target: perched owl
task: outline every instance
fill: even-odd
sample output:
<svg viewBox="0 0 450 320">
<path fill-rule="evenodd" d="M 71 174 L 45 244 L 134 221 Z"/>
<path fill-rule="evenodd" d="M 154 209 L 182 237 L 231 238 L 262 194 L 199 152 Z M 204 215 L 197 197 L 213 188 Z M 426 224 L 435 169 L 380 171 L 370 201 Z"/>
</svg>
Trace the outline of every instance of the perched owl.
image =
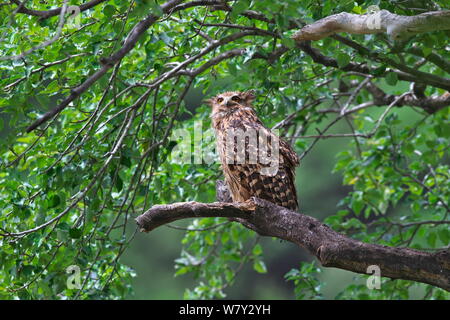
<svg viewBox="0 0 450 320">
<path fill-rule="evenodd" d="M 230 190 L 234 202 L 243 202 L 254 196 L 274 203 L 292 210 L 298 210 L 298 204 L 294 180 L 295 168 L 299 163 L 298 156 L 289 144 L 277 136 L 260 121 L 252 105 L 255 96 L 252 91 L 246 92 L 225 92 L 206 101 L 212 108 L 211 118 L 216 135 L 217 151 L 220 158 L 226 182 Z"/>
</svg>

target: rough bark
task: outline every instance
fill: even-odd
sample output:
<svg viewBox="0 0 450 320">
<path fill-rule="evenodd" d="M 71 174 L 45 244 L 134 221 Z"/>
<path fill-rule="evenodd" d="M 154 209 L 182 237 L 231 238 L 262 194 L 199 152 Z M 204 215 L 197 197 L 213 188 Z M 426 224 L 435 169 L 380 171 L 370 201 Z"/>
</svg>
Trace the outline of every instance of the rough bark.
<svg viewBox="0 0 450 320">
<path fill-rule="evenodd" d="M 352 239 L 335 231 L 315 218 L 295 212 L 257 198 L 254 198 L 243 203 L 233 203 L 219 202 L 211 203 L 185 202 L 166 205 L 156 205 L 135 219 L 141 231 L 148 232 L 160 226 L 180 219 L 208 217 L 221 217 L 240 222 L 246 227 L 263 236 L 275 237 L 292 242 L 305 249 L 319 260 L 324 267 L 334 267 L 358 273 L 366 274 L 368 266 L 375 265 L 381 269 L 381 276 L 396 279 L 412 280 L 433 285 L 450 291 L 450 250 L 443 250 L 435 252 L 424 252 L 408 248 L 398 248 L 366 243 Z M 227 199 L 227 195 L 219 194 L 220 198 Z M 225 191 L 219 186 L 221 193 Z"/>
</svg>

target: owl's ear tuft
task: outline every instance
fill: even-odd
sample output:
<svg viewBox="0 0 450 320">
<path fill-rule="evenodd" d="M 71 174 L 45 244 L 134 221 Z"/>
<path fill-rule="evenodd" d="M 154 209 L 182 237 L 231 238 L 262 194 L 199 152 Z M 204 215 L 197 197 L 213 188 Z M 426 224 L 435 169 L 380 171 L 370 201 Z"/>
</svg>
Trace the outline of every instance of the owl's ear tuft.
<svg viewBox="0 0 450 320">
<path fill-rule="evenodd" d="M 210 99 L 203 100 L 203 103 L 208 105 L 208 106 L 212 107 L 214 102 L 214 98 L 210 98 Z"/>
<path fill-rule="evenodd" d="M 248 102 L 246 103 L 251 103 L 255 100 L 256 96 L 255 90 L 249 90 L 245 92 L 244 92 L 242 97 L 244 101 Z"/>
</svg>

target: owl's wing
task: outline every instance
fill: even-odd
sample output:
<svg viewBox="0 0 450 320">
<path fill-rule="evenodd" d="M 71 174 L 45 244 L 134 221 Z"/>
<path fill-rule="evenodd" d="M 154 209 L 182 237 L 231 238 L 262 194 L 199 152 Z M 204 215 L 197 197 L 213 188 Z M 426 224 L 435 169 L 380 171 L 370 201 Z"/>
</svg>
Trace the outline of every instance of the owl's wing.
<svg viewBox="0 0 450 320">
<path fill-rule="evenodd" d="M 295 167 L 299 165 L 299 160 L 298 156 L 291 146 L 285 141 L 277 136 L 267 128 L 261 125 L 259 133 L 271 138 L 268 142 L 270 146 L 274 142 L 279 144 L 279 161 L 276 170 L 270 174 L 266 174 L 269 165 L 259 163 L 252 167 L 251 165 L 244 169 L 248 179 L 248 183 L 251 189 L 251 193 L 262 199 L 270 201 L 284 207 L 294 210 L 298 210 L 298 203 L 295 184 Z"/>
<path fill-rule="evenodd" d="M 280 144 L 280 153 L 289 164 L 290 166 L 295 167 L 299 165 L 299 158 L 297 154 L 291 146 L 291 145 L 281 138 L 279 138 Z"/>
<path fill-rule="evenodd" d="M 247 171 L 249 172 L 248 177 L 248 183 L 251 189 L 251 193 L 262 199 L 267 200 L 276 204 L 290 209 L 294 211 L 298 209 L 298 203 L 292 170 L 286 166 L 280 165 L 276 174 L 271 176 L 261 174 L 261 165 L 255 165 L 260 167 L 253 170 L 250 167 Z"/>
<path fill-rule="evenodd" d="M 276 136 L 273 132 L 264 126 L 260 120 L 255 116 L 254 118 L 238 117 L 230 120 L 226 125 L 230 128 L 241 129 L 245 132 L 251 132 L 251 130 L 256 130 L 258 139 L 245 138 L 245 162 L 234 162 L 233 158 L 238 151 L 236 139 L 233 143 L 233 149 L 230 145 L 231 157 L 225 151 L 226 140 L 224 135 L 220 131 L 218 138 L 220 139 L 221 159 L 227 183 L 229 185 L 234 201 L 244 201 L 250 197 L 253 196 L 269 201 L 281 206 L 294 210 L 298 210 L 298 204 L 294 180 L 295 174 L 295 168 L 299 163 L 298 157 L 295 152 L 289 144 Z M 274 157 L 271 157 L 274 150 L 278 150 L 278 161 L 273 162 Z M 272 150 L 266 155 L 272 160 L 262 159 L 261 152 L 268 153 L 268 149 Z M 267 141 L 269 148 L 266 145 L 260 145 L 260 137 L 263 137 L 263 141 Z M 257 154 L 257 162 L 250 161 L 252 153 L 255 160 L 254 154 Z M 275 142 L 279 148 L 275 149 L 271 147 Z"/>
</svg>

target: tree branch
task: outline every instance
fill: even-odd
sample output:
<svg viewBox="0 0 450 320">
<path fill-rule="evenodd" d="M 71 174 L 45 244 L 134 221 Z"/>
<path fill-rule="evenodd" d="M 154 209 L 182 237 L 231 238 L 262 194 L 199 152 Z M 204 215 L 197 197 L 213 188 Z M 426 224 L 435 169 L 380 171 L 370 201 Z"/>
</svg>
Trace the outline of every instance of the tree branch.
<svg viewBox="0 0 450 320">
<path fill-rule="evenodd" d="M 404 97 L 395 105 L 400 106 L 413 106 L 418 107 L 430 114 L 432 114 L 446 107 L 450 106 L 450 94 L 446 93 L 440 96 L 423 97 L 412 94 Z M 367 82 L 366 87 L 367 91 L 373 96 L 375 104 L 378 106 L 382 106 L 391 104 L 392 102 L 396 100 L 397 96 L 389 94 L 387 94 L 380 88 L 372 82 Z"/>
<path fill-rule="evenodd" d="M 379 11 L 364 15 L 352 14 L 344 12 L 326 17 L 304 27 L 294 34 L 293 38 L 297 41 L 314 40 L 319 40 L 339 32 L 344 32 L 354 34 L 364 34 L 387 33 L 390 38 L 394 40 L 405 40 L 415 34 L 442 30 L 450 30 L 450 10 L 426 12 L 415 16 L 403 16 L 392 13 L 386 10 Z"/>
<path fill-rule="evenodd" d="M 410 48 L 405 51 L 407 52 L 423 58 L 427 61 L 431 62 L 443 70 L 448 73 L 450 73 L 450 61 L 449 61 L 443 57 L 433 52 L 429 53 L 431 54 L 426 55 L 421 48 L 417 46 L 414 46 Z"/>
<path fill-rule="evenodd" d="M 412 81 L 410 80 L 415 78 L 414 82 L 418 82 L 426 84 L 437 87 L 445 86 L 445 88 L 450 88 L 450 79 L 449 79 L 432 74 L 420 71 L 416 68 L 410 67 L 406 64 L 397 62 L 393 59 L 379 55 L 378 53 L 372 52 L 367 48 L 348 38 L 339 35 L 335 35 L 331 37 L 342 43 L 354 49 L 361 54 L 366 56 L 375 61 L 387 63 L 389 65 L 399 70 L 393 70 L 394 72 L 403 77 L 402 80 Z M 436 62 L 436 56 L 434 56 L 434 61 Z"/>
<path fill-rule="evenodd" d="M 405 248 L 398 248 L 366 243 L 349 238 L 333 230 L 315 218 L 298 213 L 257 198 L 252 199 L 242 203 L 228 203 L 222 202 L 208 203 L 188 202 L 163 205 L 156 205 L 143 214 L 137 217 L 136 221 L 142 232 L 148 232 L 162 225 L 178 220 L 189 218 L 214 217 L 221 217 L 239 221 L 248 228 L 263 236 L 275 237 L 292 242 L 307 250 L 313 255 L 317 257 L 324 267 L 333 267 L 363 274 L 367 274 L 367 268 L 371 265 L 376 265 L 380 268 L 382 276 L 394 279 L 403 279 L 427 283 L 450 291 L 450 253 L 447 249 L 431 253 Z"/>
<path fill-rule="evenodd" d="M 53 66 L 57 65 L 62 64 L 75 57 L 84 56 L 88 54 L 86 53 L 81 53 L 77 54 L 71 55 L 66 56 L 66 58 L 56 61 L 45 64 L 44 64 L 39 68 L 35 69 L 30 72 L 30 75 L 41 72 L 46 69 Z M 7 85 L 2 89 L 5 91 L 7 91 L 16 86 L 25 80 L 29 77 L 29 75 L 18 79 L 11 83 Z"/>
<path fill-rule="evenodd" d="M 343 70 L 344 71 L 362 73 L 360 74 L 372 75 L 375 77 L 382 77 L 388 75 L 388 71 L 381 75 L 373 75 L 375 68 L 370 68 L 365 64 L 359 64 L 354 62 L 350 62 L 345 66 L 340 67 L 336 59 L 327 56 L 323 54 L 317 49 L 311 46 L 311 41 L 302 41 L 297 43 L 297 47 L 312 58 L 314 62 L 325 66 Z M 433 86 L 439 88 L 450 91 L 450 84 L 449 79 L 441 78 L 435 80 L 433 76 L 433 81 L 430 81 L 429 76 L 425 78 L 421 76 L 423 73 L 419 76 L 398 70 L 390 70 L 398 75 L 398 79 L 405 81 L 420 83 Z"/>
</svg>

